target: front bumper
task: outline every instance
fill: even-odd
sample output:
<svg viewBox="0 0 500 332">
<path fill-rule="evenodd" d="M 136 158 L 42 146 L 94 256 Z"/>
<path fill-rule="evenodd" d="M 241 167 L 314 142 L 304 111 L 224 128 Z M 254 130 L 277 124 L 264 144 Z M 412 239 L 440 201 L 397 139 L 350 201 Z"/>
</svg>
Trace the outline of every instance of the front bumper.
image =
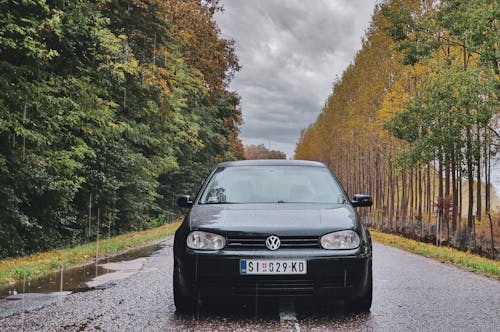
<svg viewBox="0 0 500 332">
<path fill-rule="evenodd" d="M 192 294 L 199 294 L 203 297 L 208 296 L 217 298 L 222 297 L 243 297 L 264 298 L 287 297 L 313 297 L 329 299 L 353 299 L 362 296 L 367 288 L 371 259 L 371 253 L 362 253 L 360 249 L 345 251 L 330 251 L 321 249 L 299 250 L 280 250 L 276 252 L 271 252 L 267 250 L 229 250 L 213 252 L 197 251 L 186 249 L 182 257 L 176 257 L 176 265 L 181 285 Z M 301 275 L 240 275 L 239 270 L 240 259 L 267 259 L 294 258 L 307 260 L 307 274 Z"/>
</svg>

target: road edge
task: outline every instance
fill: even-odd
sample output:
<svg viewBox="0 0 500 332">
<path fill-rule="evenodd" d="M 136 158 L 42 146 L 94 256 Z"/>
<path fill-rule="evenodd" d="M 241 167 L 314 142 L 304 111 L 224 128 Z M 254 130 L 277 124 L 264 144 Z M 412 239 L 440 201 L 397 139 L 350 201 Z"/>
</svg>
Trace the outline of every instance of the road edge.
<svg viewBox="0 0 500 332">
<path fill-rule="evenodd" d="M 500 280 L 500 261 L 490 259 L 448 247 L 438 247 L 431 244 L 420 242 L 396 235 L 370 230 L 373 241 L 393 247 L 415 254 L 429 258 L 452 265 L 466 271 L 482 275 L 496 280 Z"/>
<path fill-rule="evenodd" d="M 4 260 L 0 260 L 0 288 L 8 287 L 17 281 L 23 280 L 23 276 L 27 278 L 34 279 L 58 270 L 63 266 L 66 268 L 71 268 L 95 262 L 97 260 L 121 254 L 134 249 L 160 242 L 175 233 L 181 221 L 177 221 L 144 231 L 134 232 L 105 239 L 99 242 L 99 249 L 97 257 L 95 253 L 97 246 L 97 242 L 92 242 L 70 248 L 55 250 L 18 258 Z"/>
</svg>

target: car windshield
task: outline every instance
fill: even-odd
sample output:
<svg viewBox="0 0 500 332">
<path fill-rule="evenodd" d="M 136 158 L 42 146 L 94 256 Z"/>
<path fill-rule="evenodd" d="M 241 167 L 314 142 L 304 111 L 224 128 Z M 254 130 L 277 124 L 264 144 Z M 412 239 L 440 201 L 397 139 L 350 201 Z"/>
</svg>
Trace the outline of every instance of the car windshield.
<svg viewBox="0 0 500 332">
<path fill-rule="evenodd" d="M 322 167 L 294 166 L 251 166 L 247 167 L 230 167 L 217 169 L 200 198 L 200 204 L 259 203 L 326 203 L 343 204 L 345 197 L 339 185 L 327 169 Z"/>
</svg>

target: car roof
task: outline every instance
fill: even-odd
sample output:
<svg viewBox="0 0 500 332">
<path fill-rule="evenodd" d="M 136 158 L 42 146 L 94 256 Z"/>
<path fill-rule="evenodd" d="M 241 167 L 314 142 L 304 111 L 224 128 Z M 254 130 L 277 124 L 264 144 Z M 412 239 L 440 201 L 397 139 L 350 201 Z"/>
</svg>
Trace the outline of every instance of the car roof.
<svg viewBox="0 0 500 332">
<path fill-rule="evenodd" d="M 227 167 L 250 166 L 300 166 L 321 167 L 327 167 L 322 163 L 314 161 L 302 160 L 296 160 L 274 159 L 261 159 L 259 160 L 244 160 L 223 162 L 218 164 L 217 167 Z"/>
</svg>

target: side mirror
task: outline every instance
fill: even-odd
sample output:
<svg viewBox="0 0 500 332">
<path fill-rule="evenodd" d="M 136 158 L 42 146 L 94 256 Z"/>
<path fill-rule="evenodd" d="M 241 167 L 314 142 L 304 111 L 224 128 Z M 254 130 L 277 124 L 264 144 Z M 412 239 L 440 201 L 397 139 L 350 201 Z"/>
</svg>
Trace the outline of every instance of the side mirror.
<svg viewBox="0 0 500 332">
<path fill-rule="evenodd" d="M 192 201 L 190 196 L 188 195 L 182 195 L 177 197 L 177 203 L 178 207 L 185 208 L 189 208 L 193 205 L 193 201 Z"/>
<path fill-rule="evenodd" d="M 359 194 L 355 194 L 351 203 L 353 207 L 368 207 L 372 206 L 373 202 L 372 196 L 371 195 Z"/>
</svg>

